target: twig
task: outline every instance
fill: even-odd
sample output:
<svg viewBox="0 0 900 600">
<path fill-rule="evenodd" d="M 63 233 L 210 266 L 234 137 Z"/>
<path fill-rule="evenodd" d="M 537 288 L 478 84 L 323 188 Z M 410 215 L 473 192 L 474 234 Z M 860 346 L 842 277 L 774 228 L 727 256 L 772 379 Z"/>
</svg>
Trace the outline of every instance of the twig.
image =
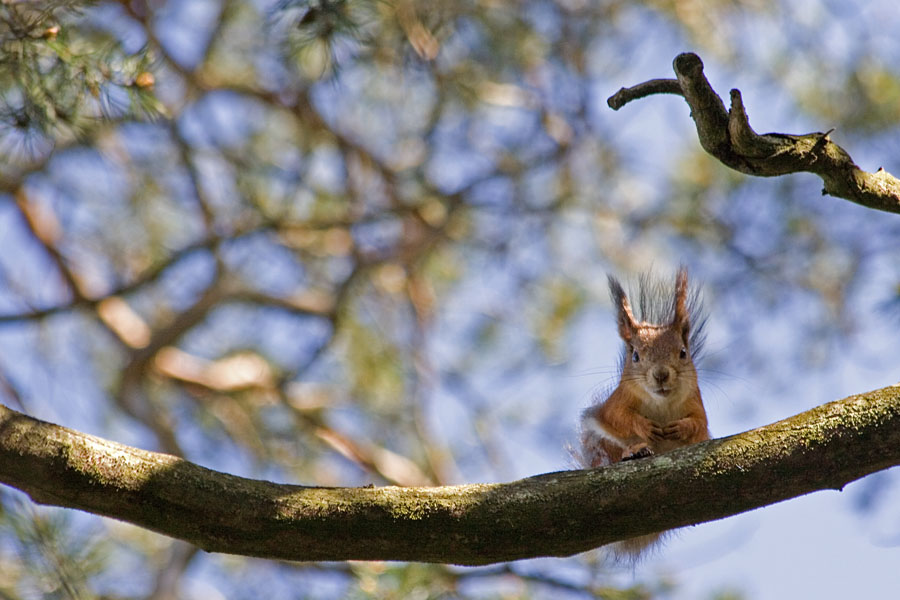
<svg viewBox="0 0 900 600">
<path fill-rule="evenodd" d="M 614 110 L 618 110 L 629 102 L 655 94 L 668 94 L 683 95 L 680 85 L 676 79 L 653 79 L 629 88 L 622 88 L 607 100 L 608 105 Z"/>
</svg>

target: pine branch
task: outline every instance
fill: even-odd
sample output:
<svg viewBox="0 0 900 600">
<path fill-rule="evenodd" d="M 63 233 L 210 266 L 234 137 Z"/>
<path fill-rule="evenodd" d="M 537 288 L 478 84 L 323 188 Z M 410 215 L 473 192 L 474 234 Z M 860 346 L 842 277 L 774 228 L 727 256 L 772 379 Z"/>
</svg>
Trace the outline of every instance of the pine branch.
<svg viewBox="0 0 900 600">
<path fill-rule="evenodd" d="M 327 488 L 279 484 L 215 472 L 176 457 L 141 450 L 40 421 L 0 406 L 0 481 L 28 493 L 35 502 L 79 509 L 129 522 L 189 542 L 208 551 L 301 561 L 364 559 L 421 561 L 476 565 L 542 556 L 566 556 L 632 536 L 714 520 L 822 489 L 841 489 L 846 483 L 900 463 L 900 385 L 833 402 L 765 427 L 682 449 L 664 455 L 593 470 L 550 473 L 510 483 L 418 488 L 383 487 Z"/>
<path fill-rule="evenodd" d="M 725 165 L 745 174 L 759 176 L 776 176 L 798 172 L 809 172 L 818 175 L 824 182 L 823 194 L 843 198 L 867 207 L 900 214 L 900 181 L 881 167 L 874 173 L 862 171 L 846 151 L 828 138 L 831 131 L 797 135 L 777 133 L 758 134 L 751 128 L 739 89 L 732 89 L 730 93 L 731 108 L 728 112 L 703 73 L 703 62 L 694 53 L 682 53 L 673 61 L 677 79 L 654 79 L 629 88 L 622 88 L 606 101 L 615 111 L 629 102 L 654 94 L 665 93 L 682 95 L 690 106 L 701 146 Z"/>
</svg>

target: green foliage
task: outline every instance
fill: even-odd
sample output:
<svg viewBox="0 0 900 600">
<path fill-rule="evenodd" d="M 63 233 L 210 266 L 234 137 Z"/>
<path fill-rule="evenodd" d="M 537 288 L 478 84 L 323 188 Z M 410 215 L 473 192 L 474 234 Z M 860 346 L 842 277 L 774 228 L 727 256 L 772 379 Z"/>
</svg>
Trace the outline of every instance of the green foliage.
<svg viewBox="0 0 900 600">
<path fill-rule="evenodd" d="M 559 361 L 565 358 L 565 336 L 570 322 L 579 312 L 583 305 L 585 300 L 583 291 L 576 283 L 558 278 L 553 278 L 541 287 L 540 294 L 544 299 L 535 312 L 535 322 L 536 334 L 544 351 L 551 359 Z"/>
<path fill-rule="evenodd" d="M 378 0 L 282 0 L 275 9 L 277 28 L 283 39 L 286 54 L 301 74 L 314 79 L 335 73 L 340 66 L 341 62 L 362 51 L 369 43 L 369 37 L 378 17 Z"/>
<path fill-rule="evenodd" d="M 162 106 L 153 95 L 154 75 L 152 54 L 146 46 L 135 52 L 128 52 L 112 34 L 83 19 L 83 9 L 93 3 L 67 0 L 48 0 L 37 2 L 17 1 L 5 2 L 0 5 L 0 123 L 5 131 L 4 136 L 15 147 L 21 147 L 25 155 L 38 154 L 56 140 L 83 136 L 96 125 L 99 118 L 116 119 L 133 116 L 156 116 L 162 112 Z"/>
<path fill-rule="evenodd" d="M 407 567 L 397 567 L 380 563 L 364 564 L 354 566 L 356 581 L 353 589 L 349 591 L 347 598 L 381 598 L 385 600 L 394 599 L 399 600 L 412 597 L 427 599 L 445 598 L 454 591 L 455 579 L 440 566 L 428 565 L 411 565 Z"/>
<path fill-rule="evenodd" d="M 14 544 L 5 548 L 0 555 L 0 593 L 5 598 L 33 597 L 56 598 L 71 600 L 94 598 L 89 580 L 103 572 L 108 565 L 110 547 L 94 535 L 80 531 L 72 523 L 72 515 L 56 511 L 38 510 L 22 501 L 4 495 L 4 503 L 15 510 L 4 512 L 0 521 L 0 533 L 5 533 L 6 539 L 13 540 Z"/>
</svg>

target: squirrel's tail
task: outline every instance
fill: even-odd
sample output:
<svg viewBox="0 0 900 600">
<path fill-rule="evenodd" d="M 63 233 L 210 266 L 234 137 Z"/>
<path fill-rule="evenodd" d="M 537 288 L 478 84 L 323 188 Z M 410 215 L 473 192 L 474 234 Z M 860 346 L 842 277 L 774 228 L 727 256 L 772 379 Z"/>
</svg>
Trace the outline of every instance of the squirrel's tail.
<svg viewBox="0 0 900 600">
<path fill-rule="evenodd" d="M 664 538 L 667 532 L 648 534 L 628 539 L 618 542 L 612 544 L 607 547 L 611 554 L 616 563 L 636 564 L 654 551 Z"/>
</svg>

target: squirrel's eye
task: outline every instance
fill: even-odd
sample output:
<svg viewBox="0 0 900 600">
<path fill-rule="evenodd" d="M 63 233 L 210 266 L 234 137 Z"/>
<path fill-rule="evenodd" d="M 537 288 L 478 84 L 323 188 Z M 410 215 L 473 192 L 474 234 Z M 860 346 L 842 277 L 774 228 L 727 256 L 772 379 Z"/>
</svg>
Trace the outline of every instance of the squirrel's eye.
<svg viewBox="0 0 900 600">
<path fill-rule="evenodd" d="M 632 362 L 636 363 L 640 360 L 638 352 L 635 350 L 632 355 Z"/>
<path fill-rule="evenodd" d="M 687 358 L 687 351 L 685 347 L 682 347 L 681 351 L 680 352 L 680 357 L 682 360 Z"/>
</svg>

